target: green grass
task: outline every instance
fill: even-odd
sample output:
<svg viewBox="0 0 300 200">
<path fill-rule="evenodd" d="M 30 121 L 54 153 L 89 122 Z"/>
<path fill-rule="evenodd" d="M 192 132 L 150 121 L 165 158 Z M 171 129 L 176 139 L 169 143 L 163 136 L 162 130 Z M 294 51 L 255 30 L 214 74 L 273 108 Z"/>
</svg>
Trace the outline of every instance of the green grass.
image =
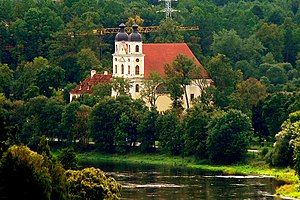
<svg viewBox="0 0 300 200">
<path fill-rule="evenodd" d="M 210 165 L 205 161 L 198 161 L 193 157 L 187 157 L 173 156 L 157 154 L 134 154 L 118 155 L 102 154 L 94 152 L 87 153 L 82 153 L 77 155 L 79 161 L 83 162 L 96 163 L 108 161 L 124 163 L 141 164 L 184 167 L 191 168 L 195 168 L 207 171 L 218 172 L 225 174 L 232 175 L 261 175 L 272 176 L 279 180 L 284 181 L 286 184 L 276 190 L 276 193 L 283 196 L 287 196 L 296 198 L 300 198 L 300 193 L 298 190 L 298 177 L 293 169 L 287 168 L 271 168 L 261 159 L 259 155 L 252 153 L 248 153 L 247 159 L 242 163 L 235 164 L 231 165 Z"/>
</svg>

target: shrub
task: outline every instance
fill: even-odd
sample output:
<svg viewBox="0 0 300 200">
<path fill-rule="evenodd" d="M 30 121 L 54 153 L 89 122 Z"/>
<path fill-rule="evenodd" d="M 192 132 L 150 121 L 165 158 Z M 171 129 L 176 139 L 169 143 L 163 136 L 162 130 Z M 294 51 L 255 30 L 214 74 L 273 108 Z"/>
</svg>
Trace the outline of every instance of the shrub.
<svg viewBox="0 0 300 200">
<path fill-rule="evenodd" d="M 70 185 L 70 195 L 71 199 L 87 199 L 91 200 L 108 199 L 120 199 L 121 185 L 112 178 L 110 176 L 108 179 L 100 169 L 92 168 L 86 168 L 82 170 L 67 170 L 66 172 L 67 180 Z"/>
</svg>

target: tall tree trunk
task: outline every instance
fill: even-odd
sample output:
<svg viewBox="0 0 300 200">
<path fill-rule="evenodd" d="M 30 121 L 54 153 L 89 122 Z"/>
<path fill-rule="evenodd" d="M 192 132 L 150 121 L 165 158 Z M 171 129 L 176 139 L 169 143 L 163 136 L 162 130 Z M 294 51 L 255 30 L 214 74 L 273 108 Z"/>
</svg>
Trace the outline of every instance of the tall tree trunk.
<svg viewBox="0 0 300 200">
<path fill-rule="evenodd" d="M 184 90 L 185 98 L 186 98 L 187 110 L 189 108 L 189 104 L 188 97 L 186 89 L 186 85 L 183 86 Z"/>
</svg>

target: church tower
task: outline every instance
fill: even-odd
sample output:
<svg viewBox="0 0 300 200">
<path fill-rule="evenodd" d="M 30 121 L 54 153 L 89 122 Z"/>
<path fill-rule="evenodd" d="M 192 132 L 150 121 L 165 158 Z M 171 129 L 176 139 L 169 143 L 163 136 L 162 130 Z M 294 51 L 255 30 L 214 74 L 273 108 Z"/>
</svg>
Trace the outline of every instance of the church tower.
<svg viewBox="0 0 300 200">
<path fill-rule="evenodd" d="M 125 26 L 123 23 L 119 25 L 120 31 L 115 38 L 115 51 L 113 55 L 113 77 L 120 77 L 128 79 L 131 83 L 130 94 L 135 99 L 140 97 L 139 92 L 140 94 L 142 80 L 144 77 L 144 59 L 142 39 L 141 35 L 138 32 L 138 25 L 134 24 L 132 27 L 133 31 L 129 36 L 125 31 Z M 112 96 L 116 96 L 116 91 L 112 91 Z"/>
</svg>

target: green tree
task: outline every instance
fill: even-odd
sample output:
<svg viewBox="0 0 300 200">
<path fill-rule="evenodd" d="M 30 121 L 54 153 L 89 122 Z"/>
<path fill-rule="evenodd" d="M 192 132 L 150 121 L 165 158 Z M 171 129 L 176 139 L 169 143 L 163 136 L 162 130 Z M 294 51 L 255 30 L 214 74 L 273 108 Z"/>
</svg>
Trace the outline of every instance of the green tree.
<svg viewBox="0 0 300 200">
<path fill-rule="evenodd" d="M 163 88 L 163 80 L 158 72 L 150 72 L 148 78 L 143 80 L 143 87 L 140 93 L 141 93 L 141 97 L 147 101 L 150 105 L 150 107 L 156 107 L 156 102 L 160 95 L 161 96 L 165 91 L 158 91 L 159 88 L 164 89 L 160 87 L 162 86 Z"/>
<path fill-rule="evenodd" d="M 119 199 L 121 191 L 121 184 L 117 183 L 114 178 L 111 177 L 107 178 L 104 174 L 104 172 L 99 169 L 95 168 L 86 168 L 82 170 L 70 170 L 66 171 L 67 180 L 70 185 L 70 195 L 71 199 L 88 199 L 92 200 L 105 199 Z"/>
<path fill-rule="evenodd" d="M 116 77 L 114 78 L 113 79 L 112 84 L 112 88 L 115 93 L 115 96 L 123 95 L 127 95 L 129 92 L 130 86 L 131 88 L 130 81 L 121 77 Z"/>
<path fill-rule="evenodd" d="M 274 66 L 270 67 L 266 72 L 266 75 L 272 84 L 282 84 L 286 83 L 288 78 L 286 73 L 284 69 L 282 67 L 278 66 Z"/>
<path fill-rule="evenodd" d="M 214 41 L 211 46 L 212 51 L 217 55 L 218 53 L 226 55 L 231 61 L 236 62 L 241 59 L 241 55 L 243 43 L 243 41 L 237 33 L 237 32 L 233 30 L 227 31 L 228 30 L 223 30 L 221 31 L 213 34 L 214 40 Z"/>
<path fill-rule="evenodd" d="M 150 108 L 150 111 L 145 112 L 144 115 L 143 114 L 140 124 L 138 125 L 139 137 L 138 139 L 141 143 L 140 147 L 142 152 L 148 152 L 153 150 L 155 143 L 158 139 L 158 132 L 155 125 L 158 117 L 159 115 L 158 111 L 154 108 Z"/>
<path fill-rule="evenodd" d="M 102 67 L 100 62 L 93 51 L 89 48 L 84 48 L 86 49 L 81 49 L 81 50 L 77 55 L 77 62 L 80 67 L 81 70 L 80 71 L 82 75 L 81 77 L 84 78 L 88 77 L 88 74 L 89 76 L 91 70 L 93 70 L 102 71 Z"/>
<path fill-rule="evenodd" d="M 95 141 L 100 151 L 109 152 L 113 152 L 114 150 L 114 140 L 115 130 L 114 125 L 117 124 L 117 120 L 118 120 L 120 116 L 122 111 L 118 110 L 119 106 L 117 101 L 111 98 L 107 98 L 102 100 L 97 104 L 96 104 L 92 110 L 90 117 L 90 125 L 91 135 L 92 137 Z"/>
<path fill-rule="evenodd" d="M 142 100 L 134 100 L 126 95 L 124 96 L 119 96 L 115 99 L 110 97 L 102 100 L 94 106 L 90 116 L 90 127 L 91 135 L 94 140 L 100 151 L 109 152 L 114 152 L 115 148 L 114 144 L 115 142 L 114 140 L 116 132 L 115 131 L 120 123 L 120 119 L 122 114 L 127 116 L 131 120 L 127 121 L 124 115 L 124 122 L 127 126 L 119 127 L 122 131 L 128 134 L 128 141 L 130 146 L 134 146 L 136 143 L 138 138 L 138 134 L 137 127 L 140 121 L 142 113 L 145 112 L 146 108 Z"/>
<path fill-rule="evenodd" d="M 45 161 L 45 167 L 47 167 L 49 171 L 51 178 L 51 185 L 52 189 L 51 194 L 51 199 L 65 200 L 68 199 L 68 187 L 65 174 L 65 171 L 62 165 L 53 158 L 51 152 L 50 147 L 49 147 L 47 138 L 44 136 L 42 136 L 38 145 L 37 152 L 38 154 L 42 155 Z"/>
<path fill-rule="evenodd" d="M 275 146 L 274 147 L 271 152 L 267 155 L 268 160 L 267 160 L 270 165 L 273 166 L 285 167 L 290 166 L 294 166 L 294 163 L 298 174 L 299 172 L 299 149 L 300 117 L 300 112 L 298 109 L 298 111 L 290 113 L 287 120 L 282 123 L 281 127 L 281 131 L 275 136 L 276 140 L 276 141 L 273 146 Z"/>
<path fill-rule="evenodd" d="M 74 132 L 74 123 L 75 125 L 77 111 L 78 111 L 80 107 L 80 103 L 76 101 L 74 101 L 72 102 L 66 106 L 62 114 L 62 120 L 60 124 L 61 128 L 62 134 L 61 138 L 68 139 L 69 142 L 71 143 L 75 141 Z"/>
<path fill-rule="evenodd" d="M 257 105 L 259 102 L 265 98 L 267 94 L 266 92 L 266 88 L 261 82 L 254 78 L 250 78 L 237 84 L 236 89 L 236 90 L 231 96 L 233 107 L 242 111 L 244 113 L 249 115 L 247 116 L 251 116 L 251 112 L 253 107 Z"/>
<path fill-rule="evenodd" d="M 161 151 L 172 155 L 178 155 L 182 153 L 183 145 L 183 136 L 180 127 L 181 129 L 179 122 L 179 118 L 174 110 L 169 110 L 162 114 L 158 117 L 156 125 L 158 131 L 159 129 L 159 140 Z"/>
<path fill-rule="evenodd" d="M 47 56 L 47 50 L 48 46 L 46 42 L 50 37 L 52 33 L 60 29 L 63 23 L 60 17 L 57 16 L 56 13 L 48 8 L 45 7 L 40 9 L 38 8 L 31 8 L 26 11 L 24 18 L 14 23 L 13 27 L 15 40 L 17 45 L 14 49 L 15 55 L 20 55 L 20 61 L 30 61 L 39 56 Z"/>
<path fill-rule="evenodd" d="M 99 83 L 97 84 L 96 85 L 92 87 L 92 91 L 93 91 L 91 95 L 91 96 L 96 99 L 94 100 L 97 102 L 99 101 L 105 97 L 107 97 L 111 96 L 112 85 L 109 83 Z"/>
<path fill-rule="evenodd" d="M 11 70 L 7 64 L 1 64 L 1 61 L 0 63 L 0 93 L 3 93 L 8 97 L 11 92 L 11 88 L 13 80 L 13 70 Z"/>
<path fill-rule="evenodd" d="M 242 75 L 240 71 L 235 71 L 233 70 L 230 62 L 226 56 L 221 54 L 218 54 L 218 55 L 212 58 L 209 62 L 207 67 L 208 71 L 214 82 L 214 84 L 216 88 L 214 96 L 214 101 L 216 105 L 218 105 L 223 108 L 228 106 L 229 105 L 229 101 L 228 97 L 234 92 L 235 86 L 242 78 Z"/>
<path fill-rule="evenodd" d="M 60 150 L 58 155 L 57 157 L 58 161 L 62 164 L 63 168 L 67 170 L 70 169 L 77 169 L 78 165 L 78 160 L 76 156 L 76 154 L 73 148 L 69 147 L 68 148 L 64 148 Z"/>
<path fill-rule="evenodd" d="M 256 35 L 257 37 L 267 49 L 267 52 L 271 52 L 273 54 L 276 61 L 281 62 L 283 57 L 282 58 L 282 54 L 284 47 L 284 32 L 275 24 L 267 25 L 269 24 L 263 23 L 257 32 Z"/>
<path fill-rule="evenodd" d="M 263 117 L 266 123 L 271 136 L 272 137 L 274 137 L 279 131 L 282 123 L 288 118 L 289 108 L 293 101 L 293 97 L 292 94 L 288 93 L 281 92 L 279 93 L 275 93 L 270 95 L 265 99 L 263 107 Z"/>
<path fill-rule="evenodd" d="M 7 119 L 4 112 L 4 109 L 1 108 L 0 113 L 0 158 L 1 158 L 4 152 L 9 148 L 10 144 L 13 140 L 14 136 L 15 137 L 17 129 L 16 128 L 18 127 L 13 126 L 9 126 L 7 123 Z"/>
<path fill-rule="evenodd" d="M 209 133 L 207 141 L 208 157 L 211 163 L 216 164 L 229 164 L 234 163 L 241 160 L 245 155 L 250 144 L 250 138 L 253 132 L 250 118 L 248 116 L 237 110 L 229 110 L 228 112 L 221 116 L 214 119 L 209 125 Z"/>
<path fill-rule="evenodd" d="M 40 155 L 35 152 L 31 151 L 28 147 L 22 146 L 17 146 L 15 145 L 10 147 L 4 155 L 1 160 L 0 170 L 2 190 L 1 192 L 3 196 L 9 199 L 23 199 L 42 200 L 40 199 L 50 200 L 51 194 L 51 177 L 47 167 L 45 167 L 45 161 L 42 155 Z"/>
<path fill-rule="evenodd" d="M 83 143 L 84 144 L 88 144 L 90 135 L 89 124 L 89 117 L 92 109 L 91 108 L 91 107 L 85 105 L 81 105 L 76 113 L 75 118 L 75 122 L 73 125 L 73 129 L 75 138 L 79 140 L 79 142 Z"/>
<path fill-rule="evenodd" d="M 187 86 L 191 84 L 192 79 L 196 79 L 198 74 L 201 74 L 200 69 L 194 62 L 193 60 L 184 55 L 178 54 L 172 64 L 166 64 L 164 68 L 165 72 L 166 78 L 170 80 L 170 82 L 180 85 L 183 89 L 183 94 L 184 92 L 187 108 L 189 108 L 190 107 L 188 97 L 187 90 Z"/>
<path fill-rule="evenodd" d="M 179 32 L 177 23 L 171 19 L 166 19 L 161 21 L 159 27 L 158 31 L 158 35 L 156 36 L 155 41 L 157 43 L 174 43 L 183 42 L 183 37 Z"/>
<path fill-rule="evenodd" d="M 207 106 L 203 104 L 196 104 L 196 105 L 192 107 L 193 108 L 187 110 L 187 112 L 183 119 L 184 141 L 184 153 L 187 155 L 194 155 L 198 158 L 203 159 L 207 158 L 207 152 L 206 143 L 208 135 L 208 127 L 207 127 L 209 123 L 216 114 L 215 108 L 212 107 L 214 106 Z"/>
<path fill-rule="evenodd" d="M 43 135 L 40 139 L 40 141 L 37 148 L 37 153 L 44 156 L 45 157 L 49 158 L 50 160 L 52 157 L 50 147 L 48 144 L 47 138 L 44 136 Z"/>
<path fill-rule="evenodd" d="M 22 134 L 26 135 L 30 135 L 30 138 L 34 140 L 40 136 L 44 135 L 51 139 L 56 138 L 61 138 L 61 133 L 59 124 L 61 123 L 62 113 L 64 109 L 65 102 L 59 98 L 55 97 L 49 98 L 49 99 L 44 96 L 39 96 L 29 100 L 25 105 L 25 109 L 27 109 L 27 118 L 22 131 Z"/>
<path fill-rule="evenodd" d="M 119 123 L 116 127 L 115 130 L 114 143 L 116 151 L 116 152 L 121 153 L 125 153 L 128 151 L 129 147 L 129 141 L 127 141 L 129 138 L 129 132 L 132 127 L 131 128 L 132 123 L 128 116 L 124 113 L 122 113 L 120 117 Z"/>
<path fill-rule="evenodd" d="M 47 66 L 39 71 L 37 75 L 36 84 L 40 89 L 40 94 L 44 95 L 48 97 L 54 96 L 53 91 L 55 90 L 59 90 L 61 87 L 63 85 L 65 76 L 64 75 L 64 71 L 61 67 L 57 66 L 51 67 L 53 66 Z"/>
<path fill-rule="evenodd" d="M 282 129 L 279 133 L 275 135 L 276 141 L 274 144 L 274 148 L 272 150 L 267 156 L 267 162 L 272 166 L 282 167 L 293 166 L 293 149 L 291 145 L 290 147 L 290 141 L 292 140 L 293 134 L 293 126 L 291 122 L 289 121 L 285 121 L 282 125 Z"/>
</svg>

